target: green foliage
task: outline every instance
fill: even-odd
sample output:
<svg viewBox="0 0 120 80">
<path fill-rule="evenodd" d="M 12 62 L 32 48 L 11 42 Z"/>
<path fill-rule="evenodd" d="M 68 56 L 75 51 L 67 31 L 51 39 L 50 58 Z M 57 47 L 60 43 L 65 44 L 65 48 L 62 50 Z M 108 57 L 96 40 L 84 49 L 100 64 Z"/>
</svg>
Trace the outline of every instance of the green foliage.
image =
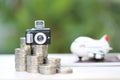
<svg viewBox="0 0 120 80">
<path fill-rule="evenodd" d="M 46 27 L 50 27 L 52 31 L 52 42 L 50 46 L 49 47 L 49 52 L 56 52 L 61 53 L 70 52 L 69 48 L 71 44 L 74 39 L 80 36 L 90 36 L 90 37 L 98 39 L 105 34 L 108 34 L 110 38 L 110 43 L 113 48 L 113 51 L 118 52 L 120 47 L 119 43 L 120 37 L 119 38 L 120 30 L 120 26 L 119 28 L 120 22 L 120 1 L 118 0 L 61 0 L 13 0 L 1 0 L 0 3 L 0 17 L 1 15 L 0 21 L 1 25 L 0 26 L 0 30 L 2 27 L 6 27 L 6 32 L 2 33 L 0 31 L 0 34 L 4 34 L 2 36 L 5 36 L 4 41 L 0 42 L 1 46 L 0 47 L 1 52 L 7 53 L 14 52 L 14 48 L 19 47 L 19 38 L 23 36 L 25 36 L 25 29 L 34 27 L 34 21 L 40 19 L 45 20 L 46 24 Z M 11 35 L 6 35 L 6 34 L 10 34 Z"/>
</svg>

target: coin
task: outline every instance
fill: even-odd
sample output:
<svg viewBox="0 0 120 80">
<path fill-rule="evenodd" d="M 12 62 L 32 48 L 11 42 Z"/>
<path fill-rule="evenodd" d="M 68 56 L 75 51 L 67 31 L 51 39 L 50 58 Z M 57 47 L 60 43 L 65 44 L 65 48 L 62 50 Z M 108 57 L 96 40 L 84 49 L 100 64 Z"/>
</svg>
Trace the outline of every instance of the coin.
<svg viewBox="0 0 120 80">
<path fill-rule="evenodd" d="M 45 59 L 48 55 L 48 45 L 33 45 L 33 54 L 37 56 L 43 56 Z"/>
<path fill-rule="evenodd" d="M 20 48 L 26 51 L 26 54 L 31 54 L 31 50 L 30 45 L 26 45 L 25 37 L 21 37 L 20 40 Z"/>
<path fill-rule="evenodd" d="M 22 48 L 26 46 L 26 44 L 25 37 L 21 37 L 20 40 L 20 48 Z"/>
<path fill-rule="evenodd" d="M 25 65 L 26 63 L 26 59 L 18 58 L 20 59 L 15 59 L 15 64 L 18 65 Z"/>
<path fill-rule="evenodd" d="M 59 73 L 73 73 L 73 69 L 69 67 L 62 67 L 59 69 Z"/>
<path fill-rule="evenodd" d="M 15 51 L 15 60 L 16 62 L 24 60 L 23 61 L 27 60 L 26 59 L 26 55 L 25 51 L 19 48 L 16 48 Z"/>
<path fill-rule="evenodd" d="M 37 66 L 35 65 L 27 65 L 27 72 L 32 73 L 38 73 L 39 72 L 38 68 L 38 64 Z"/>
<path fill-rule="evenodd" d="M 21 71 L 19 72 L 23 71 L 26 71 L 26 65 L 15 65 L 16 72 L 17 71 Z"/>
<path fill-rule="evenodd" d="M 59 58 L 48 58 L 48 62 L 46 63 L 51 64 L 60 64 L 61 59 Z"/>
<path fill-rule="evenodd" d="M 15 67 L 16 71 L 26 71 L 26 52 L 23 50 L 19 48 L 16 48 L 15 51 Z"/>
<path fill-rule="evenodd" d="M 42 56 L 38 56 L 28 55 L 27 58 L 27 65 L 38 65 L 43 63 L 43 57 Z"/>
<path fill-rule="evenodd" d="M 55 65 L 56 67 L 56 71 L 57 73 L 60 68 L 61 64 L 60 65 L 61 59 L 59 58 L 48 58 L 47 64 Z"/>
<path fill-rule="evenodd" d="M 45 64 L 43 65 L 39 65 L 39 72 L 42 74 L 55 74 L 56 72 L 56 66 L 54 65 Z"/>
</svg>

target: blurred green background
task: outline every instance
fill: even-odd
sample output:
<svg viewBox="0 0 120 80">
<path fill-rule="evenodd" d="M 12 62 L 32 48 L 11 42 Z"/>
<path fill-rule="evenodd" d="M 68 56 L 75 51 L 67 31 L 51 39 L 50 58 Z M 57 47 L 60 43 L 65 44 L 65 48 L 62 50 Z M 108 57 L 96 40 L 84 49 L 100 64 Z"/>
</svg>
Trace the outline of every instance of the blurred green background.
<svg viewBox="0 0 120 80">
<path fill-rule="evenodd" d="M 110 52 L 118 52 L 120 51 L 120 47 L 119 43 L 120 39 L 120 0 L 0 0 L 0 53 L 14 53 L 14 49 L 19 46 L 19 38 L 25 36 L 25 30 L 29 28 L 33 28 L 34 26 L 34 21 L 37 20 L 42 19 L 40 20 L 45 20 L 46 24 L 46 28 L 47 27 L 51 28 L 52 32 L 52 42 L 50 46 L 49 47 L 49 52 L 52 53 L 66 53 L 70 52 L 70 48 L 69 50 L 71 44 L 74 39 L 80 36 L 88 36 L 93 38 L 98 39 L 104 35 L 104 34 L 108 34 L 110 39 L 109 41 L 111 46 L 114 49 Z"/>
</svg>

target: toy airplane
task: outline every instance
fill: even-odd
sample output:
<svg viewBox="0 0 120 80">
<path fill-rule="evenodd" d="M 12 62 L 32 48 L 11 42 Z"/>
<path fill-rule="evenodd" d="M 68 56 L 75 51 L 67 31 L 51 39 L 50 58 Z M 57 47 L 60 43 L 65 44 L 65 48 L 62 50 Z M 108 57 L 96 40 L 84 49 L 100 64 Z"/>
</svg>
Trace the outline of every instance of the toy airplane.
<svg viewBox="0 0 120 80">
<path fill-rule="evenodd" d="M 96 40 L 89 37 L 79 37 L 74 40 L 71 45 L 70 49 L 72 53 L 80 57 L 78 58 L 81 59 L 83 57 L 87 56 L 88 58 L 92 58 L 98 60 L 104 59 L 105 55 L 106 54 L 110 51 L 109 50 L 113 49 L 109 46 L 108 39 L 108 35 L 104 35 L 100 40 Z"/>
</svg>

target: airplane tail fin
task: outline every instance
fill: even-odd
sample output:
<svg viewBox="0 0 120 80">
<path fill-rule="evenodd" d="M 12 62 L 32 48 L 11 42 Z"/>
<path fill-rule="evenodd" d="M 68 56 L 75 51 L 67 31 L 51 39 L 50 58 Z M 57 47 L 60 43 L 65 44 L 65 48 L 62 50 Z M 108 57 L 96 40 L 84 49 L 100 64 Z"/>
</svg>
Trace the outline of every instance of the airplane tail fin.
<svg viewBox="0 0 120 80">
<path fill-rule="evenodd" d="M 109 38 L 107 34 L 103 36 L 100 40 L 104 40 L 108 42 Z"/>
</svg>

